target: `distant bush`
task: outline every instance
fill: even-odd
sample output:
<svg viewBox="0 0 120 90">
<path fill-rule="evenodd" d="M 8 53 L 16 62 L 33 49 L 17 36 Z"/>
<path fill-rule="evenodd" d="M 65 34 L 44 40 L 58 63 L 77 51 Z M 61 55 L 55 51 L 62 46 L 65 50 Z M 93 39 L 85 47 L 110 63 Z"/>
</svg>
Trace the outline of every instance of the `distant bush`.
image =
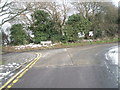
<svg viewBox="0 0 120 90">
<path fill-rule="evenodd" d="M 20 24 L 16 24 L 12 26 L 10 30 L 11 32 L 11 37 L 10 35 L 11 43 L 9 44 L 14 45 L 20 45 L 27 44 L 28 43 L 27 38 L 26 32 L 24 31 L 22 25 Z"/>
</svg>

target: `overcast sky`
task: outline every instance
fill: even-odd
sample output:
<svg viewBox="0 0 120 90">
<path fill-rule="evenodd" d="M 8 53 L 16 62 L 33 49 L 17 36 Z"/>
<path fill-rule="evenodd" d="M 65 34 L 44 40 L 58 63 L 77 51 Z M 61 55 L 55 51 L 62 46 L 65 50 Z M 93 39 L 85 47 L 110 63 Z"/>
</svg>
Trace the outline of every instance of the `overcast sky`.
<svg viewBox="0 0 120 90">
<path fill-rule="evenodd" d="M 115 6 L 117 6 L 118 7 L 118 3 L 120 0 L 108 0 L 108 1 L 112 1 L 115 4 Z M 55 0 L 55 1 L 62 2 L 62 1 L 72 1 L 72 0 Z M 73 0 L 73 1 L 81 1 L 82 2 L 82 1 L 92 1 L 92 0 Z M 1 0 L 2 2 L 6 2 L 6 1 L 14 1 L 14 0 Z M 0 23 L 2 19 L 2 17 L 0 17 Z M 24 0 L 24 1 L 30 1 L 30 0 Z M 99 0 L 93 0 L 93 1 L 99 1 Z M 0 3 L 0 7 L 2 5 L 2 3 Z M 37 1 L 42 1 L 42 0 L 37 0 Z M 46 1 L 46 0 L 43 0 L 43 1 Z M 49 0 L 47 0 L 48 2 Z M 51 2 L 52 0 L 50 0 Z M 107 0 L 104 1 L 107 1 Z M 19 0 L 20 1 L 20 0 Z M 33 0 L 34 1 L 34 0 Z M 35 0 L 36 1 L 36 0 Z M 5 17 L 5 16 L 4 17 Z"/>
<path fill-rule="evenodd" d="M 118 5 L 118 3 L 120 0 L 112 0 L 117 7 Z"/>
<path fill-rule="evenodd" d="M 39 1 L 41 2 L 45 1 L 43 2 L 48 1 L 48 2 L 53 1 L 51 0 L 23 0 L 24 1 L 29 1 L 27 2 L 33 1 L 31 2 L 35 1 Z M 112 1 L 117 7 L 118 5 L 118 3 L 120 0 L 104 0 L 107 1 Z M 68 1 L 93 1 L 91 0 L 67 0 Z M 0 0 L 1 2 L 10 1 L 15 1 L 13 0 Z M 65 0 L 53 0 L 54 1 L 67 1 Z M 94 1 L 100 1 L 102 0 L 92 0 Z M 22 1 L 22 0 L 18 0 L 18 1 Z M 16 0 L 16 1 L 17 1 L 17 0 Z"/>
</svg>

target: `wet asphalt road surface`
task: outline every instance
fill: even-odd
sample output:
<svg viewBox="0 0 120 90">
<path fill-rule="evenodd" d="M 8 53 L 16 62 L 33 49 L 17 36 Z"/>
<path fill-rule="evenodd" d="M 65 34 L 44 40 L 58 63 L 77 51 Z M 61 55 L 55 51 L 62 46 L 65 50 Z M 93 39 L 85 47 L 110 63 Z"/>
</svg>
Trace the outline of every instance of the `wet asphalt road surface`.
<svg viewBox="0 0 120 90">
<path fill-rule="evenodd" d="M 35 51 L 42 53 L 42 56 L 36 64 L 24 74 L 24 75 L 18 82 L 14 84 L 12 88 L 118 88 L 117 75 L 117 73 L 111 73 L 108 68 L 107 68 L 105 63 L 106 59 L 105 58 L 105 54 L 108 50 L 110 47 L 118 45 L 116 44 L 105 44 L 103 45 L 95 45 L 85 46 L 70 48 L 57 49 L 45 50 Z"/>
</svg>

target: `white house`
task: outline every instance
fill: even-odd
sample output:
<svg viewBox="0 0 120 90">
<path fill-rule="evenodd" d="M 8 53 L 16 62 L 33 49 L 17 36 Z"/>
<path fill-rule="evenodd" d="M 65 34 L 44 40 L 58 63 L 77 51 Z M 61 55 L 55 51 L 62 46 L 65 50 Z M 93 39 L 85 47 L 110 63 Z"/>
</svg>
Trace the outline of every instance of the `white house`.
<svg viewBox="0 0 120 90">
<path fill-rule="evenodd" d="M 78 35 L 79 38 L 85 37 L 85 33 L 83 32 L 79 32 Z"/>
<path fill-rule="evenodd" d="M 90 30 L 89 35 L 91 37 L 94 35 L 92 30 L 91 32 Z"/>
<path fill-rule="evenodd" d="M 85 33 L 83 32 L 79 32 L 78 35 L 79 38 L 81 38 L 85 37 Z M 93 32 L 94 31 L 89 31 L 89 37 L 92 37 L 94 35 Z"/>
</svg>

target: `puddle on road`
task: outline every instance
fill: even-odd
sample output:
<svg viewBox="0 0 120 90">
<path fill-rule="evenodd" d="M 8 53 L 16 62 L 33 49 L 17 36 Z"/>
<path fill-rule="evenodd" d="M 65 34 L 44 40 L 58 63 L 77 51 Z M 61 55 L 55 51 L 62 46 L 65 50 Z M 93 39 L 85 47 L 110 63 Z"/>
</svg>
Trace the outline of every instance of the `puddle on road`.
<svg viewBox="0 0 120 90">
<path fill-rule="evenodd" d="M 118 69 L 119 65 L 118 64 L 119 58 L 118 60 L 118 55 L 120 52 L 118 50 L 118 46 L 113 46 L 115 47 L 111 47 L 105 55 L 106 61 L 105 59 L 105 64 L 107 68 L 107 70 L 111 73 L 115 80 L 116 79 L 120 84 L 120 80 L 118 79 L 120 76 L 119 72 L 120 73 L 119 67 Z"/>
</svg>

